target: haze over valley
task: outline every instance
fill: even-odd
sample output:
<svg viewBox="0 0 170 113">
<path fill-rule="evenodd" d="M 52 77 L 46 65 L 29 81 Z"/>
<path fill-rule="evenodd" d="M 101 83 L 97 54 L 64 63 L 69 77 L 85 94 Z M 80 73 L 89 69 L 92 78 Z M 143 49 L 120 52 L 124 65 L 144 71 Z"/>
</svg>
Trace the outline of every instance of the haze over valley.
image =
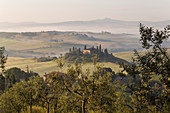
<svg viewBox="0 0 170 113">
<path fill-rule="evenodd" d="M 0 23 L 0 35 L 1 45 L 6 47 L 7 52 L 9 56 L 14 57 L 22 57 L 27 58 L 31 57 L 54 56 L 58 56 L 61 54 L 65 54 L 68 50 L 74 46 L 82 49 L 86 45 L 89 47 L 96 46 L 102 44 L 103 47 L 108 48 L 109 52 L 113 53 L 129 51 L 133 51 L 135 49 L 142 50 L 139 39 L 139 24 L 140 22 L 136 21 L 127 21 L 115 20 L 108 18 L 103 19 L 99 19 L 90 21 L 72 21 L 57 23 L 37 23 L 33 22 L 17 23 Z M 147 21 L 143 21 L 142 23 L 147 26 L 152 26 L 158 29 L 163 29 L 170 21 L 161 21 L 155 22 Z M 170 43 L 169 40 L 163 45 L 167 48 Z"/>
<path fill-rule="evenodd" d="M 167 26 L 170 22 L 170 20 L 160 21 L 131 21 L 115 20 L 110 18 L 106 18 L 104 19 L 99 19 L 87 21 L 70 21 L 55 23 L 44 23 L 30 22 L 16 23 L 0 22 L 0 32 L 31 32 L 50 31 L 68 31 L 87 32 L 100 32 L 105 31 L 110 32 L 115 34 L 119 33 L 138 34 L 139 34 L 139 29 L 138 31 L 139 25 L 139 23 L 142 23 L 147 26 L 153 27 L 158 29 L 162 29 Z"/>
</svg>

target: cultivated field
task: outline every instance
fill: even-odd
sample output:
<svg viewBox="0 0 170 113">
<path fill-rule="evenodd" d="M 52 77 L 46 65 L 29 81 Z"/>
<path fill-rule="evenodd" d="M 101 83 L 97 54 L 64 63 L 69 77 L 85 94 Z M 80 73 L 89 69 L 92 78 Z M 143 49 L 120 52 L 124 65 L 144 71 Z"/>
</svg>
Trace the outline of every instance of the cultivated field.
<svg viewBox="0 0 170 113">
<path fill-rule="evenodd" d="M 140 49 L 141 47 L 139 41 L 139 39 L 137 35 L 129 34 L 114 34 L 102 32 L 101 33 L 83 32 L 63 32 L 53 31 L 50 31 L 46 32 L 36 32 L 16 33 L 8 33 L 0 32 L 0 46 L 5 46 L 7 52 L 10 57 L 18 57 L 29 58 L 47 56 L 58 56 L 58 55 L 66 53 L 69 49 L 70 48 L 75 47 L 83 49 L 85 44 L 88 47 L 97 46 L 101 44 L 103 48 L 101 49 L 107 48 L 111 54 L 112 53 L 113 53 L 125 51 L 130 51 L 134 49 Z"/>
<path fill-rule="evenodd" d="M 20 68 L 25 71 L 26 71 L 27 64 L 29 66 L 30 70 L 31 70 L 40 74 L 40 76 L 45 75 L 43 74 L 48 73 L 54 71 L 61 71 L 57 66 L 57 62 L 56 61 L 44 62 L 37 62 L 32 58 L 23 58 L 9 57 L 7 61 L 6 68 L 7 69 L 14 67 L 16 67 Z M 119 65 L 112 63 L 98 63 L 100 64 L 104 66 L 104 67 L 108 67 L 112 68 L 113 71 L 118 72 L 120 71 Z M 89 68 L 91 73 L 92 71 L 93 73 L 94 67 L 92 63 L 85 63 L 87 64 L 83 65 L 83 69 L 84 71 L 88 68 Z M 64 66 L 62 71 L 64 72 L 68 71 L 67 70 L 67 66 L 69 65 L 69 63 L 65 63 L 65 66 Z M 73 63 L 72 64 L 73 66 Z"/>
</svg>

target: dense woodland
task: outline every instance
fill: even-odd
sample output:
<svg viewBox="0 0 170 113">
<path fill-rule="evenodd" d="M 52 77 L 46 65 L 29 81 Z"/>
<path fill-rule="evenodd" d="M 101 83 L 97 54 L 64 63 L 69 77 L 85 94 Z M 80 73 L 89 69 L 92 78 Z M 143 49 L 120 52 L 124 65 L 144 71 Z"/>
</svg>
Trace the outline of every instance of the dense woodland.
<svg viewBox="0 0 170 113">
<path fill-rule="evenodd" d="M 27 72 L 24 72 L 16 68 L 12 68 L 15 71 L 5 70 L 5 64 L 7 61 L 7 56 L 4 55 L 4 48 L 1 48 L 0 54 L 1 61 L 0 59 L 1 69 L 0 82 L 1 86 L 0 101 L 0 112 L 13 113 L 58 113 L 76 112 L 85 113 L 89 112 L 96 113 L 169 113 L 170 101 L 169 93 L 170 77 L 170 57 L 167 49 L 162 47 L 162 43 L 170 37 L 169 32 L 170 28 L 166 27 L 163 31 L 155 30 L 149 27 L 145 27 L 144 25 L 140 24 L 140 34 L 141 36 L 140 40 L 144 49 L 146 49 L 146 53 L 141 55 L 138 51 L 135 51 L 135 56 L 132 64 L 120 63 L 120 67 L 122 67 L 122 72 L 115 74 L 106 70 L 103 70 L 103 65 L 99 64 L 100 58 L 93 56 L 91 60 L 94 66 L 94 72 L 90 74 L 90 68 L 83 72 L 82 67 L 86 62 L 82 61 L 80 64 L 75 58 L 74 66 L 69 65 L 66 73 L 63 73 L 63 69 L 65 57 L 61 57 L 57 59 L 58 67 L 60 67 L 60 70 L 58 70 L 61 74 L 52 73 L 52 75 L 48 77 L 45 82 L 42 77 L 36 76 L 37 74 L 33 72 L 30 72 L 29 67 Z M 161 76 L 160 80 L 153 84 L 153 80 L 151 75 Z M 113 75 L 114 76 L 119 76 L 123 79 L 114 79 Z M 6 83 L 7 83 L 3 89 L 2 86 Z M 78 50 L 77 51 L 81 54 L 82 53 Z M 29 77 L 29 80 L 26 78 Z"/>
</svg>

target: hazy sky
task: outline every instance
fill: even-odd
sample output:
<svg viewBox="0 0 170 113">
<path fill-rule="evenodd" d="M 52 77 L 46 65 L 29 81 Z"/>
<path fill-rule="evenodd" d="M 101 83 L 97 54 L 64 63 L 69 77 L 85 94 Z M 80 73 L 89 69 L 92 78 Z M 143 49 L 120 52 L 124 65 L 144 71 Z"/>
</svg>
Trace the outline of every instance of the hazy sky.
<svg viewBox="0 0 170 113">
<path fill-rule="evenodd" d="M 170 20 L 170 0 L 0 0 L 0 22 L 49 22 L 47 23 L 54 22 L 70 21 L 77 20 L 91 20 L 96 19 L 109 18 L 123 20 L 133 20 L 142 21 L 146 20 L 153 21 Z"/>
</svg>

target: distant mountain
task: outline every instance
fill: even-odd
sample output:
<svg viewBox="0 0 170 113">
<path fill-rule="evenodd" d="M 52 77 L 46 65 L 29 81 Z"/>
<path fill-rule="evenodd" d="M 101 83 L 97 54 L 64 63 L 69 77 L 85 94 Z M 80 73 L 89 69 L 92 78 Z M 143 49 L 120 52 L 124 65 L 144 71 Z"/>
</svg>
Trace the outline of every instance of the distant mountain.
<svg viewBox="0 0 170 113">
<path fill-rule="evenodd" d="M 0 26 L 0 31 L 17 32 L 28 32 L 47 31 L 55 30 L 60 31 L 81 31 L 85 32 L 89 31 L 94 32 L 98 32 L 105 31 L 115 33 L 129 33 L 138 34 L 138 29 L 139 23 L 142 23 L 146 25 L 146 26 L 150 26 L 156 28 L 161 29 L 170 24 L 170 20 L 164 21 L 159 21 L 155 22 L 149 21 L 129 21 L 115 20 L 108 18 L 104 18 L 106 19 L 100 19 L 88 21 L 71 21 L 56 23 L 37 23 L 33 22 L 15 23 L 8 23 L 6 22 L 2 23 L 1 21 Z"/>
</svg>

